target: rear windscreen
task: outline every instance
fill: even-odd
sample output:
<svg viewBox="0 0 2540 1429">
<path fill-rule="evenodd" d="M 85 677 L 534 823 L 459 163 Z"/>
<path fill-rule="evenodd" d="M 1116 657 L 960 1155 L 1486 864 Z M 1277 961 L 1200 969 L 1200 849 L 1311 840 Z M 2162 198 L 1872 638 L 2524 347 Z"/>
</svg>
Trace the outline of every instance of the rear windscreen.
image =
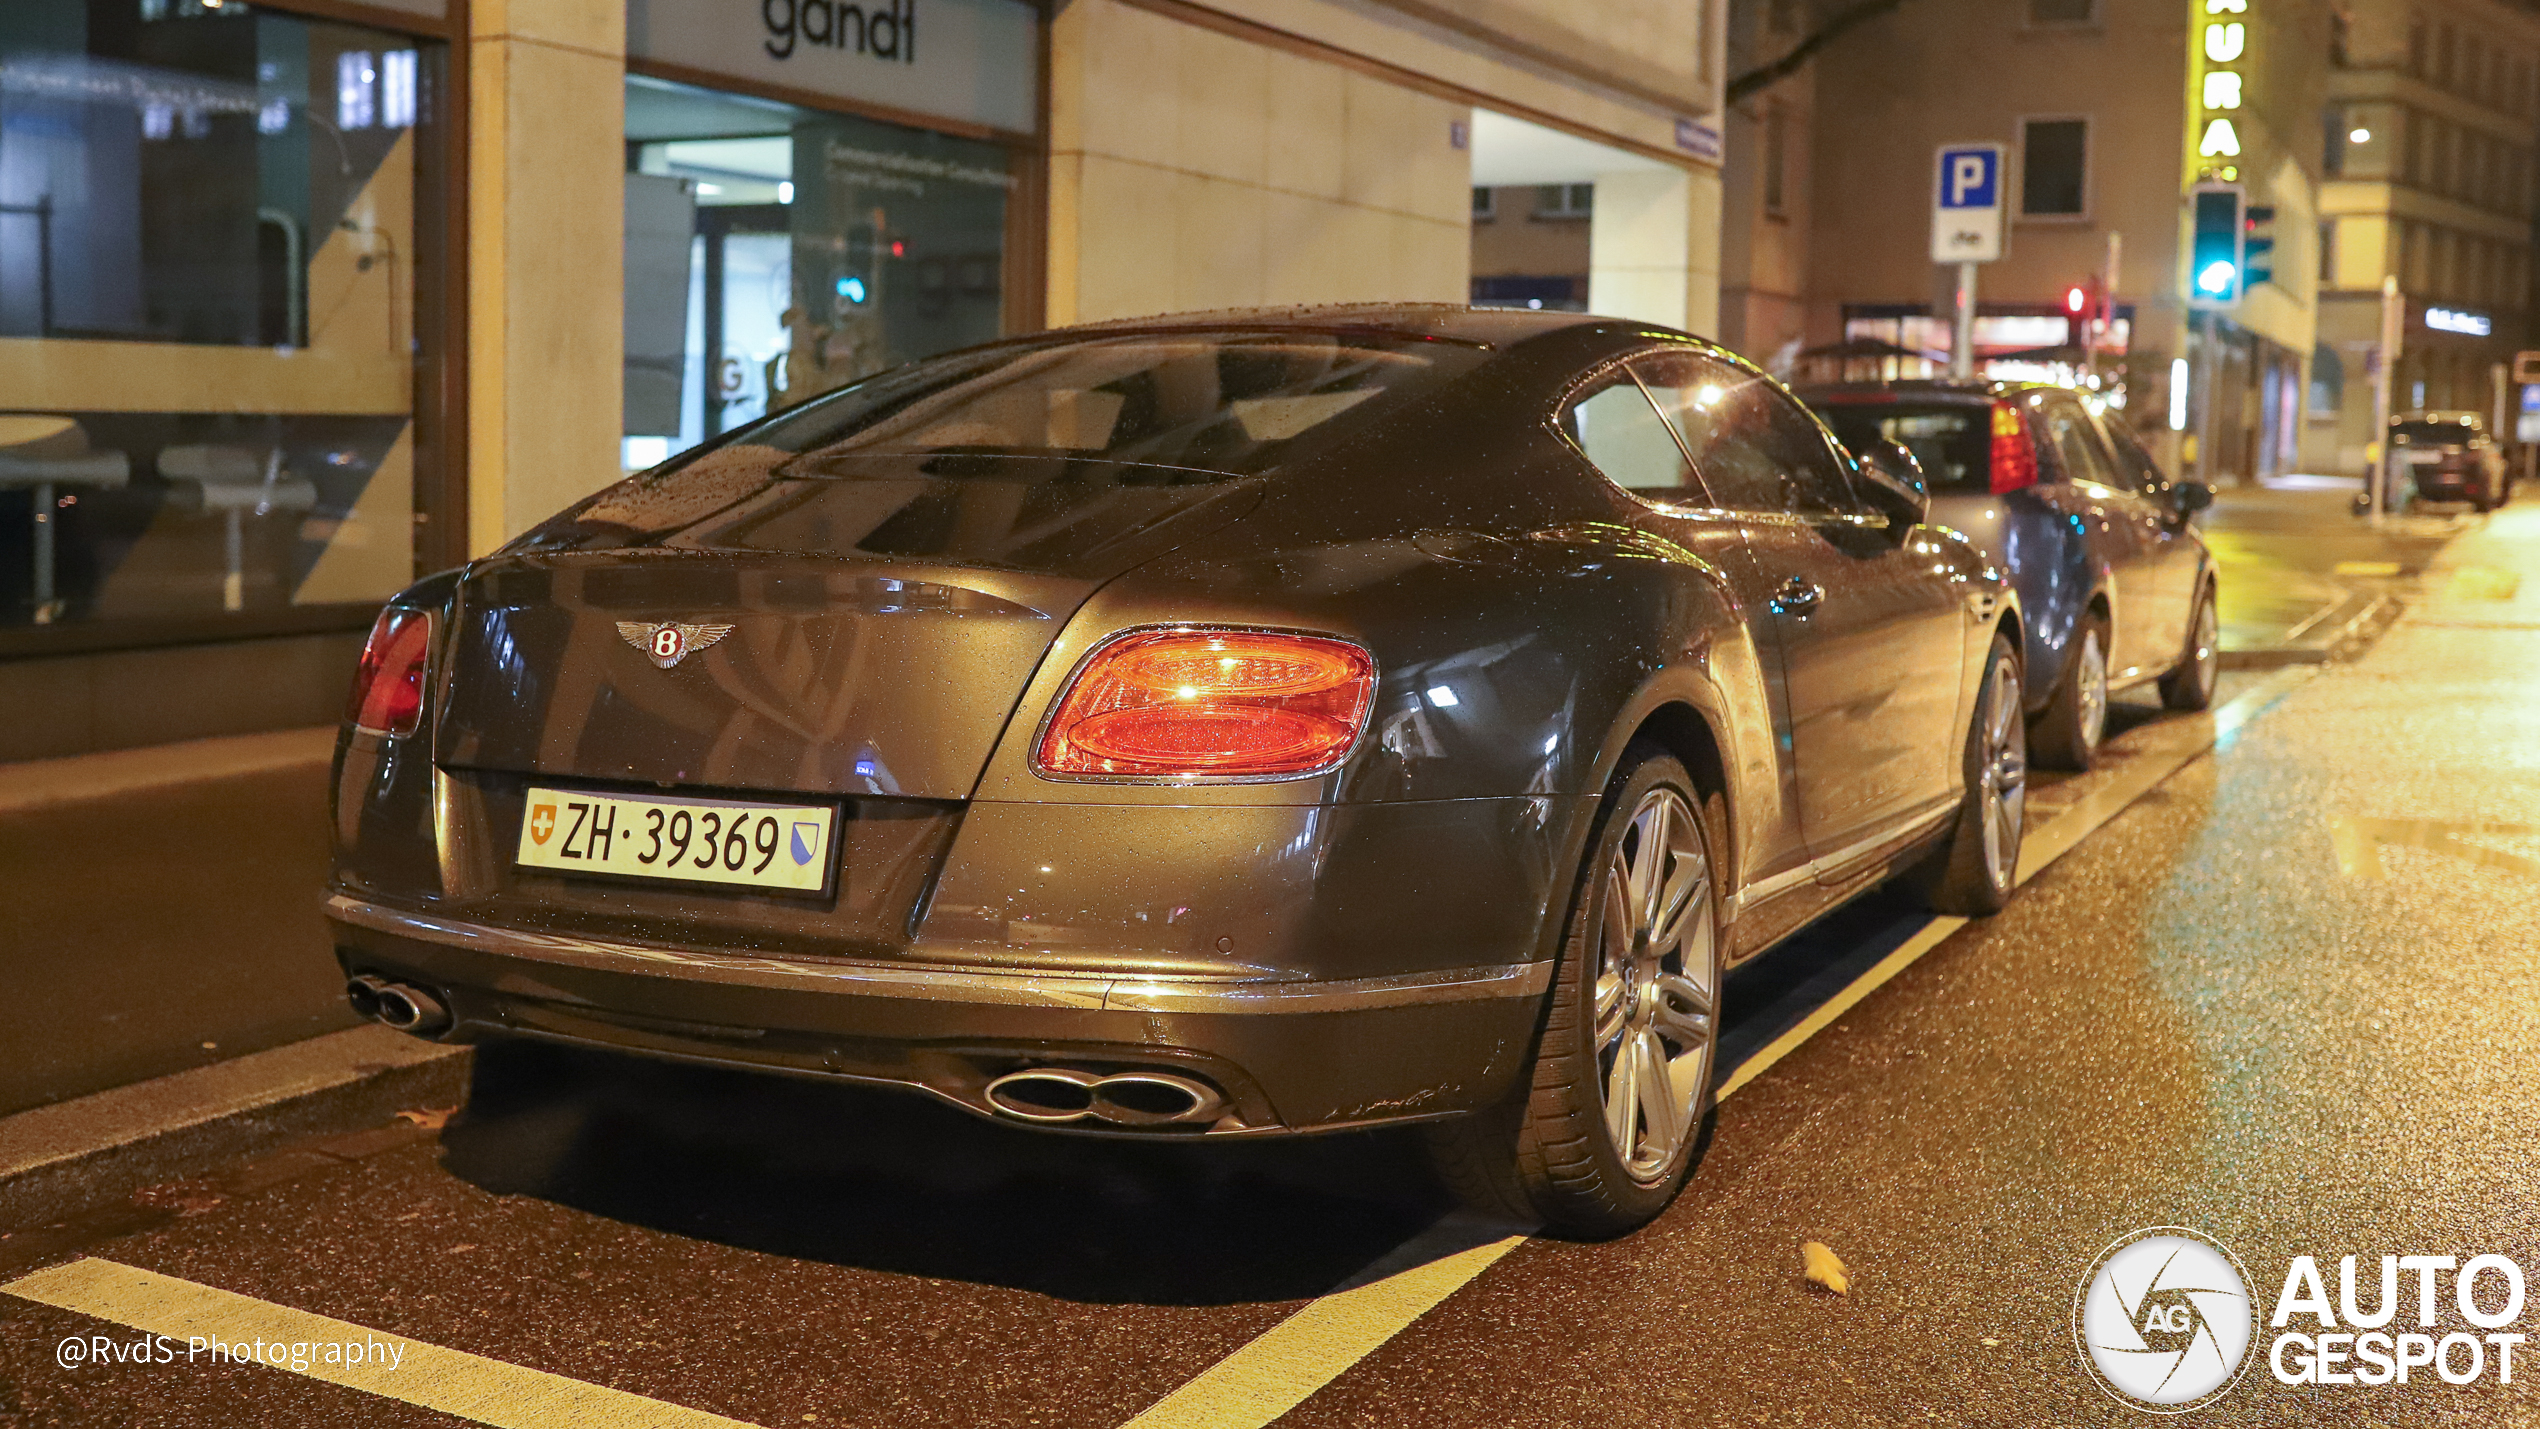
<svg viewBox="0 0 2540 1429">
<path fill-rule="evenodd" d="M 609 488 L 527 534 L 512 550 L 598 549 L 629 545 L 922 557 L 1053 568 L 1102 559 L 1245 478 L 1266 476 L 1346 442 L 1488 357 L 1481 347 L 1381 334 L 1262 330 L 1077 336 L 945 355 L 892 370 L 768 418 Z"/>
<path fill-rule="evenodd" d="M 2411 421 L 2393 424 L 2392 433 L 2394 443 L 2418 445 L 2466 445 L 2478 434 L 2476 427 L 2466 423 L 2446 421 Z"/>
<path fill-rule="evenodd" d="M 1856 456 L 1885 440 L 1910 450 L 1921 464 L 1930 492 L 1990 493 L 1991 407 L 1977 404 L 1847 403 L 1814 404 L 1814 409 Z"/>
<path fill-rule="evenodd" d="M 749 440 L 795 454 L 786 475 L 826 475 L 832 458 L 888 454 L 1082 459 L 1239 476 L 1264 473 L 1307 445 L 1365 426 L 1448 367 L 1479 356 L 1470 349 L 1431 342 L 1295 333 L 1237 332 L 1105 337 L 963 355 L 914 365 L 844 390 L 767 425 Z"/>
</svg>

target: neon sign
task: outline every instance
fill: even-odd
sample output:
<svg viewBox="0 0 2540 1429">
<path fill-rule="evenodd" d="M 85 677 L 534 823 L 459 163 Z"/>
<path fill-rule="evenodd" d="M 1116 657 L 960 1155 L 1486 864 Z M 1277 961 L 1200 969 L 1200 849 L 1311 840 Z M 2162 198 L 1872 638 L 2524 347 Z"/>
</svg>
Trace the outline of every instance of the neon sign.
<svg viewBox="0 0 2540 1429">
<path fill-rule="evenodd" d="M 2492 334 L 2492 320 L 2486 314 L 2429 306 L 2424 311 L 2425 325 L 2431 329 L 2465 335 L 2483 337 Z"/>
<path fill-rule="evenodd" d="M 2238 64 L 2247 59 L 2251 28 L 2245 19 L 2228 18 L 2246 15 L 2249 0 L 2197 0 L 2201 33 L 2200 51 L 2206 65 L 2194 94 L 2201 121 L 2196 153 L 2200 160 L 2237 158 L 2242 151 L 2234 117 L 2243 105 L 2243 72 L 2219 67 Z"/>
</svg>

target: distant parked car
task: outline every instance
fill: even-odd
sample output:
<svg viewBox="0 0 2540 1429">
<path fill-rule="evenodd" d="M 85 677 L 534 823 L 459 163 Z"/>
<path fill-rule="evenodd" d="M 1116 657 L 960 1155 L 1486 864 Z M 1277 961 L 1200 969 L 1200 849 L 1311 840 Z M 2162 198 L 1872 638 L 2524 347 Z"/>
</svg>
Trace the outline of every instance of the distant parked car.
<svg viewBox="0 0 2540 1429">
<path fill-rule="evenodd" d="M 1815 387 L 1800 393 L 1856 453 L 1893 441 L 1920 460 L 1930 487 L 1932 524 L 1955 528 L 2008 571 L 2032 628 L 2028 659 L 2032 757 L 2049 768 L 2088 769 L 2096 758 L 2111 692 L 2155 680 L 2169 708 L 2196 711 L 2210 705 L 2218 667 L 2215 564 L 2189 518 L 2213 500 L 2200 482 L 2170 482 L 2120 417 L 2093 413 L 2077 393 L 2057 386 L 1976 382 L 1898 382 Z"/>
<path fill-rule="evenodd" d="M 2389 434 L 2393 465 L 2393 489 L 2405 489 L 2410 506 L 2423 501 L 2465 502 L 2482 513 L 2501 505 L 2509 489 L 2505 456 L 2478 413 L 2466 411 L 2420 411 L 2394 417 Z"/>
</svg>

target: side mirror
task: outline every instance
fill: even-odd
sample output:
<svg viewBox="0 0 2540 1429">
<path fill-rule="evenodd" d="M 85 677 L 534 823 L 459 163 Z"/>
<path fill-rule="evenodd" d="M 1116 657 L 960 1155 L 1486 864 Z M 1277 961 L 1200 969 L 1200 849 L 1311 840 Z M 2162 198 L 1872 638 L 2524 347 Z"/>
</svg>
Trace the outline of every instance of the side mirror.
<svg viewBox="0 0 2540 1429">
<path fill-rule="evenodd" d="M 2173 484 L 2171 495 L 2174 507 L 2182 517 L 2188 517 L 2211 506 L 2214 501 L 2214 494 L 2211 488 L 2201 481 L 2185 480 Z"/>
<path fill-rule="evenodd" d="M 1920 463 L 1910 450 L 1897 443 L 1884 441 L 1873 444 L 1863 453 L 1857 468 L 1864 478 L 1862 495 L 1899 529 L 1922 523 L 1929 510 L 1928 485 Z"/>
</svg>

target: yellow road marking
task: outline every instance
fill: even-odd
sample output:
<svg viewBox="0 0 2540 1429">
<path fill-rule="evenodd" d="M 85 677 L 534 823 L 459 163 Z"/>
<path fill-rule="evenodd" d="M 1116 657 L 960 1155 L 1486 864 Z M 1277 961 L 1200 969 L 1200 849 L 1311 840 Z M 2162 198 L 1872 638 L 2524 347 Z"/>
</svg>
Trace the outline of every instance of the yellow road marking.
<svg viewBox="0 0 2540 1429">
<path fill-rule="evenodd" d="M 504 1429 L 751 1429 L 739 1421 L 633 1394 L 429 1344 L 102 1259 L 82 1258 L 0 1285 L 2 1293 L 170 1338 L 180 1352 L 193 1336 L 233 1344 L 385 1342 L 399 1352 L 393 1362 L 333 1366 L 312 1358 L 305 1369 L 292 1361 L 270 1366 Z"/>
<path fill-rule="evenodd" d="M 1254 1429 L 1282 1416 L 1528 1239 L 1449 1217 L 1395 1250 L 1340 1289 L 1316 1299 L 1133 1418 L 1122 1429 Z"/>
</svg>

